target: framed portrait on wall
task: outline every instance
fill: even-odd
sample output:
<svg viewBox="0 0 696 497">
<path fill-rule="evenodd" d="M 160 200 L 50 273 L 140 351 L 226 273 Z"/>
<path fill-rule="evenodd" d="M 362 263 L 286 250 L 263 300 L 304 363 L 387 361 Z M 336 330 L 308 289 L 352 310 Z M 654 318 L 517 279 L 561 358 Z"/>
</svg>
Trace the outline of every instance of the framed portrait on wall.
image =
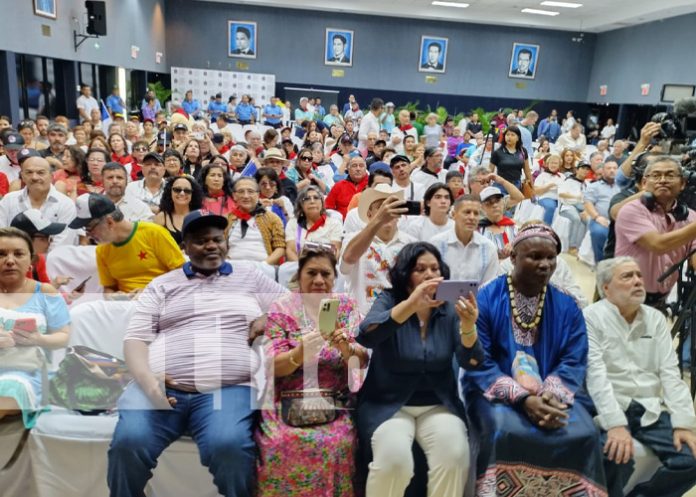
<svg viewBox="0 0 696 497">
<path fill-rule="evenodd" d="M 53 19 L 57 19 L 56 4 L 57 0 L 33 0 L 34 11 L 35 15 L 36 15 Z"/>
<path fill-rule="evenodd" d="M 353 63 L 354 31 L 335 28 L 326 28 L 325 41 L 325 56 L 324 65 L 345 66 L 351 67 Z"/>
<path fill-rule="evenodd" d="M 448 38 L 446 38 L 423 35 L 421 39 L 420 49 L 420 53 L 418 61 L 418 69 L 421 72 L 436 73 L 444 73 L 446 69 L 447 50 L 448 44 Z"/>
<path fill-rule="evenodd" d="M 252 21 L 242 21 L 228 20 L 228 56 L 231 57 L 251 59 L 256 59 L 257 55 L 257 23 Z"/>
<path fill-rule="evenodd" d="M 508 77 L 512 78 L 527 79 L 534 79 L 537 71 L 540 46 L 535 44 L 520 43 L 514 42 L 513 46 Z"/>
</svg>

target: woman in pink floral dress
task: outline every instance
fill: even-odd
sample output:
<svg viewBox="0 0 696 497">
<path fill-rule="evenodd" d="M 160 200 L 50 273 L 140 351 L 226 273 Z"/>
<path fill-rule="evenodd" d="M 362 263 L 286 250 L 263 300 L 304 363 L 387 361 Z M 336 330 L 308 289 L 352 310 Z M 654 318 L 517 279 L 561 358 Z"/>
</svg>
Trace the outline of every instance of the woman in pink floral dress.
<svg viewBox="0 0 696 497">
<path fill-rule="evenodd" d="M 350 396 L 358 388 L 361 369 L 367 366 L 368 356 L 365 349 L 355 343 L 354 338 L 360 319 L 356 303 L 345 295 L 331 294 L 336 274 L 336 259 L 332 251 L 307 247 L 300 256 L 298 272 L 295 278 L 299 288 L 272 305 L 269 310 L 266 328 L 268 363 L 273 369 L 268 378 L 276 383 L 268 389 L 268 395 L 273 394 L 272 402 L 262 408 L 262 420 L 255 437 L 260 451 L 258 475 L 259 497 L 353 497 L 354 457 L 357 440 L 350 409 L 339 409 L 335 420 L 328 423 L 305 427 L 295 427 L 285 424 L 281 416 L 281 391 L 313 388 L 331 389 L 338 394 Z M 339 306 L 335 330 L 329 339 L 324 339 L 318 330 L 319 302 L 326 297 L 338 298 Z"/>
</svg>

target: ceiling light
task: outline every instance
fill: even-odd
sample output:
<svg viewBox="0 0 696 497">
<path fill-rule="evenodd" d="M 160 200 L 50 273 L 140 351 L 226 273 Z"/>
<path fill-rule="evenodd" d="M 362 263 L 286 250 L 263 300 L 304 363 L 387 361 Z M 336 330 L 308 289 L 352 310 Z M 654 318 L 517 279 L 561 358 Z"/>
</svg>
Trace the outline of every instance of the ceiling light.
<svg viewBox="0 0 696 497">
<path fill-rule="evenodd" d="M 465 3 L 446 1 L 441 1 L 437 0 L 432 2 L 432 5 L 438 6 L 451 7 L 465 8 L 469 7 L 469 4 Z"/>
<path fill-rule="evenodd" d="M 556 16 L 560 14 L 559 12 L 550 11 L 535 9 L 526 8 L 521 10 L 522 13 L 541 15 L 550 16 Z"/>
<path fill-rule="evenodd" d="M 583 4 L 577 3 L 565 2 L 546 0 L 541 2 L 541 5 L 551 7 L 574 8 L 578 8 L 583 6 Z"/>
</svg>

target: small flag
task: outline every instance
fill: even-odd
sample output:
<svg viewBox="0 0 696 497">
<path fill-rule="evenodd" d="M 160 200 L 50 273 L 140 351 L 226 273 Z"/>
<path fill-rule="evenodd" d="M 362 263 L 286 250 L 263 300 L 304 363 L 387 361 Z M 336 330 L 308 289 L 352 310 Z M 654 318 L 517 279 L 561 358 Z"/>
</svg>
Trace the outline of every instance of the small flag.
<svg viewBox="0 0 696 497">
<path fill-rule="evenodd" d="M 254 161 L 252 160 L 246 165 L 240 174 L 243 177 L 253 177 L 256 173 L 258 169 L 258 168 Z"/>
<path fill-rule="evenodd" d="M 102 129 L 104 130 L 108 129 L 108 127 L 111 123 L 111 117 L 105 104 L 103 100 L 101 98 L 100 101 L 101 113 Z"/>
</svg>

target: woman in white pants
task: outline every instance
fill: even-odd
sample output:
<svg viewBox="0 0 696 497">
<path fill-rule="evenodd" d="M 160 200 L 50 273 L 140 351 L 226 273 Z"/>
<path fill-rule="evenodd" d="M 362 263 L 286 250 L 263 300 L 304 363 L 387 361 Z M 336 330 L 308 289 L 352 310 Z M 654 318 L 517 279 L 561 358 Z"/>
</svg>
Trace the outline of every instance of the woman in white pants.
<svg viewBox="0 0 696 497">
<path fill-rule="evenodd" d="M 357 341 L 372 350 L 370 365 L 358 402 L 357 419 L 361 444 L 366 450 L 366 461 L 370 461 L 366 490 L 367 497 L 402 497 L 414 474 L 412 447 L 414 438 L 424 451 L 428 464 L 428 497 L 462 497 L 469 472 L 470 458 L 468 438 L 462 403 L 458 395 L 453 358 L 465 369 L 471 369 L 482 363 L 483 351 L 478 342 L 475 324 L 478 313 L 474 295 L 451 302 L 435 301 L 435 293 L 440 282 L 449 277 L 449 269 L 434 246 L 426 242 L 407 244 L 401 251 L 389 272 L 393 288 L 380 294 L 361 326 Z"/>
</svg>

